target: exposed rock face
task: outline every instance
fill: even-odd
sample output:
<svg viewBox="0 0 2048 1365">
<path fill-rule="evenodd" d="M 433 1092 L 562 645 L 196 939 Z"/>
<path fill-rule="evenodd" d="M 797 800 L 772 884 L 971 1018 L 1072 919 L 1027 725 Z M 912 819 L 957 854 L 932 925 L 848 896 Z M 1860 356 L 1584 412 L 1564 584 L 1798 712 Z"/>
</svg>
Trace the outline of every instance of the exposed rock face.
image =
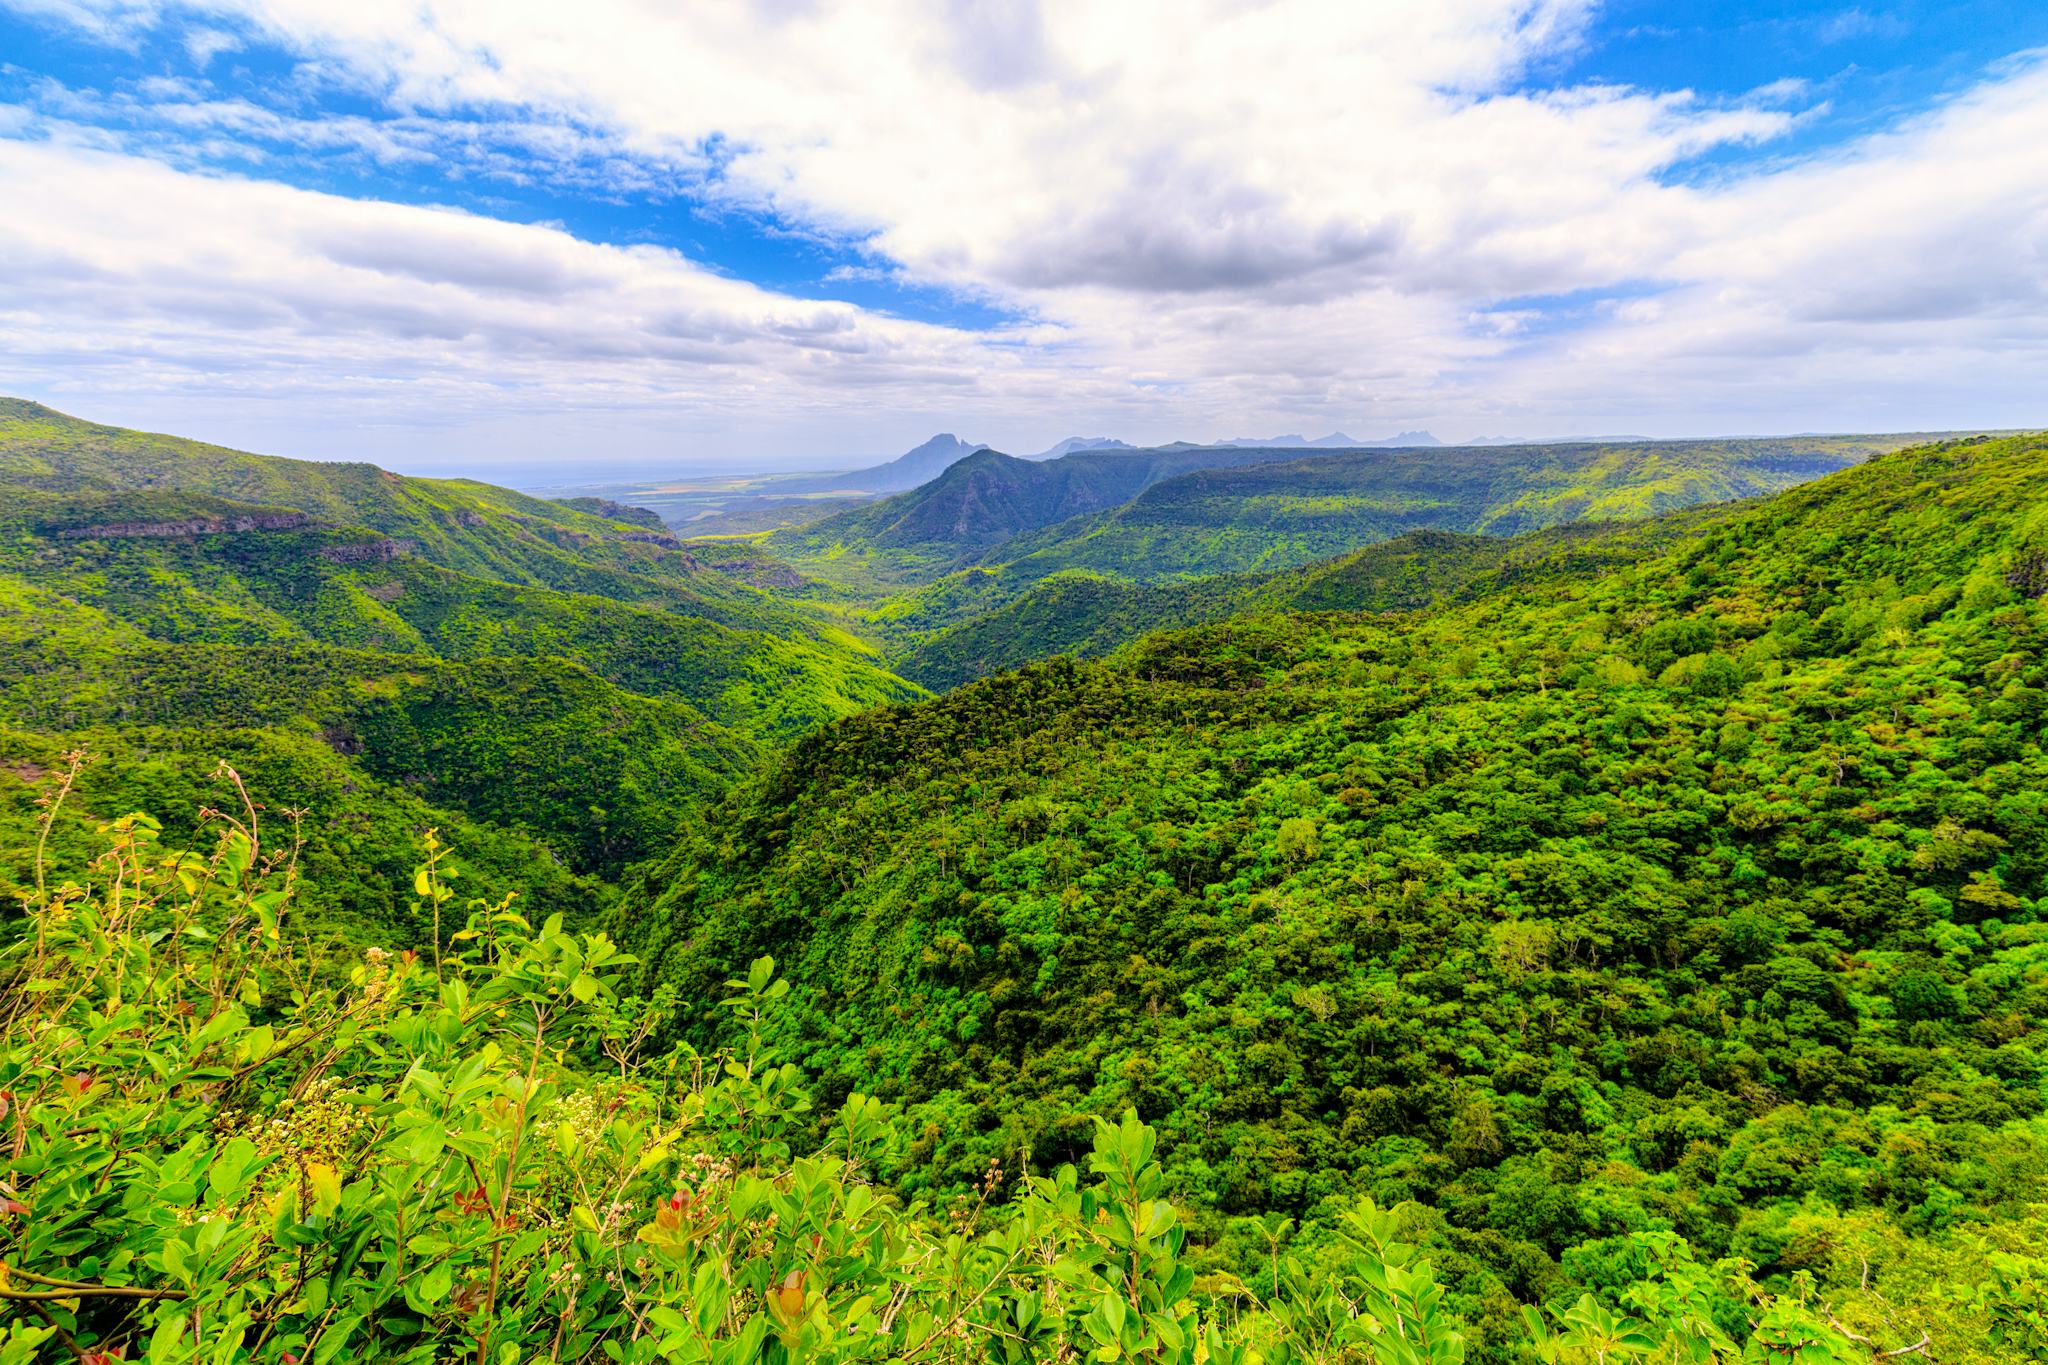
<svg viewBox="0 0 2048 1365">
<path fill-rule="evenodd" d="M 381 538 L 376 540 L 349 542 L 321 547 L 317 552 L 322 559 L 338 564 L 387 563 L 416 548 L 415 541 Z"/>
<path fill-rule="evenodd" d="M 681 542 L 674 536 L 663 531 L 620 531 L 602 536 L 566 527 L 549 524 L 518 513 L 507 513 L 509 519 L 535 529 L 537 533 L 554 543 L 580 547 L 603 541 L 617 541 L 648 544 L 681 553 Z M 684 553 L 688 567 L 695 567 L 694 559 Z M 603 500 L 579 499 L 574 502 L 597 502 Z M 627 508 L 636 512 L 644 509 Z"/>
<path fill-rule="evenodd" d="M 717 571 L 756 588 L 776 588 L 793 589 L 802 587 L 808 581 L 788 565 L 775 560 L 760 558 L 743 558 L 714 563 L 710 566 Z"/>
<path fill-rule="evenodd" d="M 2023 553 L 2005 575 L 2005 582 L 2028 598 L 2040 598 L 2048 595 L 2048 550 L 2032 549 Z"/>
<path fill-rule="evenodd" d="M 656 532 L 664 530 L 665 525 L 659 515 L 651 509 L 595 497 L 577 497 L 560 500 L 564 505 L 589 514 L 613 520 L 639 525 Z"/>
<path fill-rule="evenodd" d="M 362 742 L 349 727 L 340 723 L 331 723 L 323 727 L 322 737 L 325 743 L 339 755 L 356 755 L 361 753 L 364 747 Z"/>
<path fill-rule="evenodd" d="M 60 539 L 154 538 L 176 538 L 262 531 L 281 531 L 302 529 L 312 524 L 313 518 L 303 513 L 255 514 L 161 522 L 121 522 L 62 529 L 56 533 Z"/>
</svg>

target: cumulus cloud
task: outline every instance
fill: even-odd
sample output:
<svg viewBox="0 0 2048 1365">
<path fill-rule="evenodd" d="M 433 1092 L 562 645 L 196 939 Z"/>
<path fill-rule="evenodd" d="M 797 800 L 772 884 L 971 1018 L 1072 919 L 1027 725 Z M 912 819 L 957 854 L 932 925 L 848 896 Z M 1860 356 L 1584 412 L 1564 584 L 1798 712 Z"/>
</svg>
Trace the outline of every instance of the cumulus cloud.
<svg viewBox="0 0 2048 1365">
<path fill-rule="evenodd" d="M 892 390 L 908 402 L 935 384 L 990 384 L 1023 367 L 1010 350 L 973 335 L 866 313 L 847 304 L 794 299 L 703 270 L 664 248 L 595 246 L 562 232 L 443 210 L 339 198 L 254 180 L 193 175 L 132 157 L 61 144 L 0 141 L 0 196 L 39 208 L 0 221 L 0 352 L 48 374 L 123 365 L 129 385 L 168 396 L 193 389 L 242 398 L 304 393 L 321 405 L 350 393 L 393 420 L 463 405 L 488 392 L 491 412 L 538 412 L 610 401 L 674 404 L 739 419 L 752 408 L 797 410 L 850 389 Z"/>
<path fill-rule="evenodd" d="M 221 98 L 204 85 L 45 93 L 0 146 L 0 193 L 48 205 L 36 221 L 0 221 L 0 265 L 33 282 L 0 301 L 5 343 L 18 362 L 131 354 L 136 375 L 206 367 L 243 385 L 390 413 L 575 406 L 672 415 L 730 448 L 749 425 L 882 449 L 930 418 L 1039 445 L 1077 424 L 1156 439 L 1272 425 L 1578 429 L 1611 412 L 1635 430 L 1762 424 L 1877 426 L 1906 410 L 1971 422 L 2026 421 L 2048 345 L 2048 67 L 2025 56 L 1942 108 L 1826 154 L 1733 165 L 1707 181 L 1668 173 L 1696 157 L 1779 139 L 1808 111 L 1800 82 L 1769 82 L 1738 101 L 1604 84 L 1551 88 L 1524 78 L 1579 42 L 1592 0 L 1441 0 L 1429 5 L 931 0 L 562 5 L 529 0 L 0 0 L 116 41 L 181 25 L 201 67 L 234 44 L 284 48 L 310 84 L 370 101 L 376 117 Z M 607 246 L 471 215 L 317 195 L 207 172 L 223 145 L 255 176 L 281 143 L 365 160 L 738 207 L 857 249 L 867 263 L 837 273 L 955 291 L 1029 321 L 976 333 L 789 297 L 718 276 L 672 252 Z M 1607 296 L 1562 318 L 1530 299 Z"/>
</svg>

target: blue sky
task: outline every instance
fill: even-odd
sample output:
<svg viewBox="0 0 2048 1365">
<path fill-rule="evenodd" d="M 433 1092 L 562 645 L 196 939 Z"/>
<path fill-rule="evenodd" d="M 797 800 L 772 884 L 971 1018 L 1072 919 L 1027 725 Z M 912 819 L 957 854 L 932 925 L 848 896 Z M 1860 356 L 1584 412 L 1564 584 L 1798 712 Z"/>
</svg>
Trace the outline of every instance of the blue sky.
<svg viewBox="0 0 2048 1365">
<path fill-rule="evenodd" d="M 959 291 L 927 287 L 892 274 L 853 239 L 741 206 L 706 204 L 698 190 L 717 174 L 715 140 L 706 172 L 629 187 L 605 182 L 607 157 L 580 157 L 568 166 L 511 146 L 500 164 L 488 169 L 451 163 L 404 163 L 303 153 L 289 137 L 251 135 L 227 144 L 164 133 L 150 112 L 169 102 L 158 89 L 162 82 L 202 82 L 209 98 L 245 101 L 299 118 L 359 119 L 400 129 L 405 114 L 374 95 L 317 77 L 309 69 L 313 62 L 252 29 L 189 16 L 121 34 L 116 41 L 49 14 L 0 10 L 0 99 L 32 107 L 49 103 L 50 86 L 117 98 L 85 116 L 92 125 L 143 139 L 167 158 L 276 179 L 333 194 L 425 205 L 457 205 L 483 215 L 531 223 L 557 223 L 583 239 L 624 245 L 648 243 L 671 247 L 736 278 L 810 298 L 839 300 L 958 327 L 986 328 L 1008 316 L 1001 308 Z M 474 108 L 451 111 L 485 139 L 505 113 L 500 108 Z M 212 52 L 212 34 L 234 38 L 235 47 Z"/>
<path fill-rule="evenodd" d="M 1785 156 L 1873 130 L 1967 89 L 2011 55 L 2048 43 L 2048 6 L 2008 0 L 1924 0 L 1858 5 L 1789 0 L 1781 3 L 1668 3 L 1656 0 L 1621 0 L 1598 9 L 1581 48 L 1543 74 L 1558 81 L 1604 80 L 1654 89 L 1690 88 L 1712 96 L 1734 99 L 1778 81 L 1799 81 L 1827 107 L 1792 136 L 1751 155 Z"/>
<path fill-rule="evenodd" d="M 2042 90 L 2048 6 L 2010 3 L 1746 4 L 1469 0 L 1426 6 L 1131 7 L 1121 23 L 1062 4 L 707 5 L 661 19 L 601 4 L 570 30 L 545 6 L 157 4 L 150 0 L 0 0 L 0 136 L 16 203 L 46 202 L 57 221 L 19 227 L 0 255 L 30 286 L 0 320 L 5 387 L 93 414 L 321 456 L 375 449 L 399 466 L 508 470 L 591 462 L 685 468 L 817 463 L 902 449 L 940 425 L 1021 450 L 1079 431 L 1148 441 L 1284 430 L 1439 428 L 1439 435 L 1913 428 L 2043 421 L 2028 383 L 2043 348 Z"/>
</svg>

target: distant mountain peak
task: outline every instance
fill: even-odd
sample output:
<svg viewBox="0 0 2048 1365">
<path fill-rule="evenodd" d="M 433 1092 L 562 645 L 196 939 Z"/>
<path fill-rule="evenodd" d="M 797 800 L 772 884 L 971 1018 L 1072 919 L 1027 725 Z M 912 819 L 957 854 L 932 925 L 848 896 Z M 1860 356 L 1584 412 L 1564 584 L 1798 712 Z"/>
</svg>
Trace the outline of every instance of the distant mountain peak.
<svg viewBox="0 0 2048 1365">
<path fill-rule="evenodd" d="M 971 443 L 950 432 L 943 432 L 935 435 L 898 457 L 879 465 L 842 474 L 816 475 L 778 481 L 777 489 L 784 492 L 817 491 L 840 491 L 885 494 L 905 491 L 930 481 L 959 460 L 988 447 L 983 443 Z"/>
<path fill-rule="evenodd" d="M 1305 437 L 1297 433 L 1263 438 L 1253 437 L 1232 438 L 1211 443 L 1211 448 L 1305 448 L 1310 444 Z"/>
<path fill-rule="evenodd" d="M 1036 461 L 1044 461 L 1086 451 L 1111 450 L 1131 450 L 1139 448 L 1129 443 L 1111 436 L 1091 437 L 1071 436 L 1040 452 L 1024 457 Z"/>
<path fill-rule="evenodd" d="M 1339 431 L 1312 440 L 1299 434 L 1289 434 L 1265 438 L 1235 438 L 1214 443 L 1218 447 L 1332 449 L 1426 447 L 1439 446 L 1443 443 L 1426 430 L 1401 431 L 1392 437 L 1362 440 Z"/>
</svg>

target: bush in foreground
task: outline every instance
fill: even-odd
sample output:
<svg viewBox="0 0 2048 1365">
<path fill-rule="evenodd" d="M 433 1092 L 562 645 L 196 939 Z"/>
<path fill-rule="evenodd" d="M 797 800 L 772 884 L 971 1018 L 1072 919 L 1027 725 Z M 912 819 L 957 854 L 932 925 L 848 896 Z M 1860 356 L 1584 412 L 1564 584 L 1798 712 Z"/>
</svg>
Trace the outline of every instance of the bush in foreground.
<svg viewBox="0 0 2048 1365">
<path fill-rule="evenodd" d="M 214 817 L 210 852 L 171 852 L 139 814 L 104 825 L 105 850 L 77 882 L 38 880 L 0 969 L 0 1360 L 195 1362 L 469 1361 L 912 1362 L 1142 1361 L 1159 1365 L 1288 1365 L 1297 1361 L 1451 1365 L 1468 1352 L 1429 1263 L 1402 1240 L 1403 1210 L 1356 1204 L 1312 1269 L 1274 1249 L 1257 1293 L 1226 1275 L 1196 1280 L 1146 1125 L 1098 1121 L 1086 1170 L 988 1171 L 978 1192 L 947 1207 L 905 1206 L 870 1174 L 900 1139 L 889 1109 L 857 1093 L 827 1122 L 810 1112 L 799 1067 L 763 1053 L 761 1023 L 789 993 L 767 958 L 729 986 L 735 1043 L 719 1055 L 649 1050 L 670 1002 L 619 998 L 615 984 L 630 961 L 608 938 L 531 925 L 506 903 L 460 902 L 443 849 L 430 836 L 415 888 L 434 941 L 334 968 L 296 949 L 288 928 L 296 845 L 273 839 L 251 803 Z M 1924 1349 L 1926 1337 L 1878 1344 L 1848 1330 L 1809 1292 L 1767 1293 L 1738 1261 L 1701 1266 L 1676 1236 L 1638 1235 L 1646 1276 L 1616 1305 L 1593 1300 L 1524 1310 L 1523 1358 L 1552 1362 L 1865 1362 Z M 2044 1347 L 2042 1266 L 2010 1260 L 1982 1301 L 2011 1359 Z"/>
</svg>

